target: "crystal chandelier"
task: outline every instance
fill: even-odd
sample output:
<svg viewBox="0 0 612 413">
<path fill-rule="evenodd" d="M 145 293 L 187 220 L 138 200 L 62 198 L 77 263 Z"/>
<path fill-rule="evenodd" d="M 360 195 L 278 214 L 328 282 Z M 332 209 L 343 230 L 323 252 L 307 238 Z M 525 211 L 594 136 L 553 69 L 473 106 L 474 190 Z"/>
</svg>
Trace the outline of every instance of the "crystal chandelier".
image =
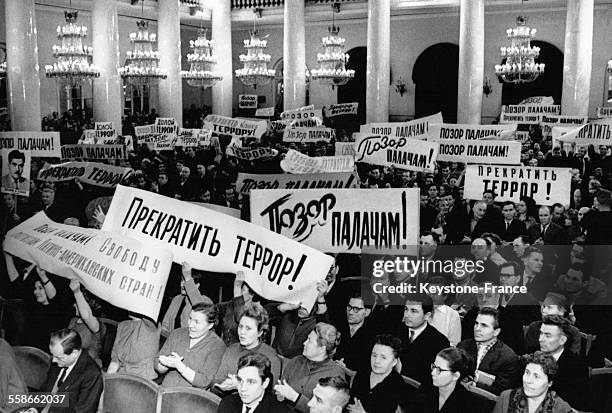
<svg viewBox="0 0 612 413">
<path fill-rule="evenodd" d="M 165 79 L 168 75 L 165 71 L 159 68 L 159 63 L 160 55 L 158 51 L 154 51 L 153 47 L 156 42 L 156 33 L 149 33 L 148 26 L 148 22 L 141 20 L 137 22 L 138 31 L 134 33 L 130 33 L 130 41 L 133 45 L 133 51 L 127 51 L 126 63 L 124 67 L 119 68 L 119 73 L 122 78 L 132 85 L 148 85 L 156 83 L 161 79 Z"/>
<path fill-rule="evenodd" d="M 331 85 L 332 87 L 344 85 L 355 76 L 355 71 L 350 69 L 346 69 L 345 66 L 349 59 L 349 55 L 343 52 L 345 45 L 345 39 L 339 36 L 339 27 L 335 26 L 335 13 L 339 11 L 339 3 L 332 5 L 333 11 L 333 22 L 332 26 L 328 28 L 329 36 L 322 37 L 322 44 L 324 49 L 324 53 L 317 53 L 317 62 L 320 64 L 319 69 L 313 69 L 311 72 L 312 79 L 319 80 L 322 84 Z"/>
<path fill-rule="evenodd" d="M 544 73 L 545 67 L 543 63 L 535 63 L 535 59 L 539 56 L 540 48 L 535 46 L 531 46 L 530 43 L 536 32 L 535 28 L 530 28 L 526 25 L 529 17 L 523 16 L 517 16 L 517 27 L 507 29 L 507 37 L 512 41 L 509 47 L 501 46 L 501 57 L 506 59 L 505 63 L 501 65 L 495 65 L 495 72 L 502 80 L 508 83 L 525 83 L 534 81 L 540 74 Z"/>
<path fill-rule="evenodd" d="M 187 81 L 187 84 L 193 87 L 206 88 L 210 87 L 223 78 L 222 72 L 211 70 L 217 62 L 217 57 L 213 55 L 214 41 L 208 40 L 206 36 L 207 29 L 198 29 L 198 36 L 196 40 L 190 40 L 190 47 L 194 52 L 187 55 L 190 66 L 189 71 L 180 71 L 181 77 Z"/>
<path fill-rule="evenodd" d="M 76 23 L 78 16 L 78 11 L 74 10 L 64 12 L 66 23 L 64 26 L 57 26 L 57 37 L 60 41 L 61 45 L 52 45 L 53 55 L 57 60 L 53 65 L 45 65 L 46 78 L 55 78 L 69 86 L 77 86 L 84 82 L 100 76 L 100 72 L 98 68 L 91 63 L 93 51 L 92 47 L 85 46 L 83 43 L 87 35 L 87 27 Z"/>
<path fill-rule="evenodd" d="M 275 77 L 276 70 L 272 69 L 268 69 L 268 64 L 272 57 L 264 52 L 267 47 L 267 40 L 260 39 L 256 25 L 256 20 L 257 16 L 261 17 L 261 9 L 255 8 L 253 15 L 253 29 L 250 33 L 250 39 L 244 39 L 244 47 L 247 51 L 246 55 L 242 54 L 238 57 L 243 64 L 243 68 L 235 70 L 235 75 L 242 83 L 255 89 L 259 86 L 265 85 L 271 82 Z"/>
</svg>

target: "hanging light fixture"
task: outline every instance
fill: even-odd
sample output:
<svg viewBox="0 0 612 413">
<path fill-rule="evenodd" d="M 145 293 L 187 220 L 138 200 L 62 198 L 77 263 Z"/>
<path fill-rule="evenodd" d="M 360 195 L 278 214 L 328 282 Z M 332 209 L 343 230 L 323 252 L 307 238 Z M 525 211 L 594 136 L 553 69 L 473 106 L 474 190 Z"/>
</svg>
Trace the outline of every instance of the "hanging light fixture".
<svg viewBox="0 0 612 413">
<path fill-rule="evenodd" d="M 526 83 L 531 82 L 538 78 L 540 74 L 544 73 L 545 68 L 545 64 L 541 63 L 535 63 L 535 59 L 539 57 L 540 48 L 536 46 L 531 46 L 530 42 L 535 37 L 536 29 L 527 26 L 528 16 L 519 15 L 516 20 L 517 26 L 513 28 L 506 29 L 507 37 L 511 42 L 510 46 L 501 46 L 501 57 L 506 59 L 505 63 L 500 65 L 495 65 L 495 72 L 502 80 L 508 83 Z M 523 6 L 524 0 L 521 1 Z"/>
<path fill-rule="evenodd" d="M 254 11 L 253 29 L 250 33 L 250 39 L 244 39 L 244 47 L 247 51 L 247 55 L 241 54 L 239 57 L 244 67 L 235 71 L 235 75 L 242 83 L 255 89 L 259 86 L 265 85 L 271 82 L 275 76 L 275 70 L 267 67 L 271 60 L 271 56 L 265 53 L 267 46 L 267 40 L 259 38 L 256 22 L 257 8 Z"/>
<path fill-rule="evenodd" d="M 214 41 L 207 39 L 207 29 L 201 27 L 198 31 L 198 36 L 196 40 L 190 40 L 190 48 L 194 52 L 187 54 L 187 58 L 190 65 L 189 71 L 180 71 L 181 77 L 187 81 L 187 84 L 193 87 L 206 88 L 213 86 L 218 81 L 223 79 L 222 72 L 211 70 L 217 64 L 217 57 L 213 55 Z"/>
<path fill-rule="evenodd" d="M 167 78 L 167 72 L 159 68 L 160 53 L 153 49 L 157 39 L 156 33 L 149 33 L 148 26 L 148 22 L 143 19 L 144 9 L 144 0 L 141 0 L 141 20 L 137 22 L 137 32 L 130 33 L 130 41 L 133 45 L 133 51 L 127 51 L 125 65 L 119 69 L 120 76 L 127 82 L 133 85 L 138 86 L 155 84 L 161 79 Z"/>
<path fill-rule="evenodd" d="M 335 13 L 339 13 L 340 3 L 335 3 L 331 6 L 333 10 L 332 15 L 333 22 L 331 27 L 328 27 L 329 35 L 322 38 L 322 42 L 324 53 L 317 53 L 317 62 L 320 64 L 319 69 L 314 69 L 310 72 L 312 78 L 319 81 L 323 84 L 329 85 L 333 88 L 336 86 L 344 85 L 355 76 L 355 71 L 350 69 L 346 69 L 345 66 L 349 59 L 349 55 L 343 52 L 345 45 L 345 39 L 339 36 L 340 27 L 335 26 Z"/>
<path fill-rule="evenodd" d="M 60 41 L 62 45 L 52 45 L 53 56 L 58 60 L 51 65 L 45 65 L 46 78 L 55 78 L 67 86 L 78 86 L 84 82 L 100 76 L 100 72 L 98 68 L 91 63 L 93 54 L 93 48 L 89 46 L 84 46 L 84 41 L 87 36 L 87 27 L 77 23 L 78 15 L 78 11 L 72 9 L 72 0 L 70 0 L 70 10 L 64 11 L 66 23 L 64 26 L 57 26 L 57 37 Z"/>
</svg>

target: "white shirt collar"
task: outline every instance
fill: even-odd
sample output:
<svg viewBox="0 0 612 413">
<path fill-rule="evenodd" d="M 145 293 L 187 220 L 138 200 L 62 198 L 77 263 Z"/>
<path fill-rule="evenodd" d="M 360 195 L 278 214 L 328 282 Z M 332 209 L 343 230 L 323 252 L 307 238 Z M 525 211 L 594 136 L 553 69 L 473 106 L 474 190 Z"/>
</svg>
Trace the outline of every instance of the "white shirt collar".
<svg viewBox="0 0 612 413">
<path fill-rule="evenodd" d="M 265 394 L 266 393 L 262 393 L 262 394 L 260 397 L 249 404 L 245 404 L 243 403 L 241 412 L 244 413 L 246 412 L 246 408 L 249 407 L 250 409 L 249 413 L 254 413 L 258 405 L 259 405 Z"/>
<path fill-rule="evenodd" d="M 564 348 L 565 347 L 561 347 L 560 349 L 555 352 L 551 354 L 555 361 L 558 361 L 560 357 L 563 354 Z"/>
<path fill-rule="evenodd" d="M 422 333 L 427 326 L 428 324 L 427 320 L 422 326 L 417 329 L 409 328 L 409 331 L 414 331 L 414 336 L 413 334 L 412 341 L 413 341 Z"/>
</svg>

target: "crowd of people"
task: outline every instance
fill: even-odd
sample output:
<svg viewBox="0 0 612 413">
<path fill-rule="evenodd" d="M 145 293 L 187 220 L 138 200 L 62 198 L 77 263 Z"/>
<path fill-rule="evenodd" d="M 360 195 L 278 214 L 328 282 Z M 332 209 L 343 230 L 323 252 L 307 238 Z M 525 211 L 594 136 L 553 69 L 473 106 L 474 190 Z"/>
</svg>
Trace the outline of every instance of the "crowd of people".
<svg viewBox="0 0 612 413">
<path fill-rule="evenodd" d="M 5 253 L 1 260 L 7 275 L 0 280 L 1 295 L 16 302 L 6 308 L 2 326 L 9 344 L 0 339 L 0 394 L 0 408 L 7 408 L 7 392 L 27 391 L 9 346 L 33 346 L 51 354 L 54 362 L 41 391 L 61 390 L 78 381 L 78 392 L 70 391 L 70 409 L 53 411 L 96 412 L 103 388 L 102 373 L 130 373 L 159 383 L 162 387 L 191 386 L 206 389 L 222 397 L 218 412 L 394 413 L 399 410 L 410 412 L 546 412 L 603 411 L 612 407 L 609 393 L 594 399 L 590 369 L 606 366 L 612 358 L 612 297 L 608 291 L 612 279 L 612 258 L 608 246 L 612 231 L 612 155 L 609 147 L 577 149 L 573 154 L 551 144 L 536 125 L 522 147 L 522 164 L 533 167 L 550 166 L 572 168 L 571 203 L 541 206 L 525 195 L 517 202 L 496 202 L 496 192 L 486 190 L 478 200 L 464 200 L 464 164 L 438 162 L 434 173 L 415 172 L 357 163 L 358 184 L 364 191 L 373 188 L 418 188 L 420 192 L 420 257 L 427 260 L 449 260 L 463 270 L 467 261 L 481 261 L 482 271 L 427 269 L 416 274 L 392 273 L 377 280 L 387 287 L 424 282 L 442 289 L 477 286 L 478 293 L 375 293 L 368 281 L 344 280 L 360 274 L 364 255 L 333 254 L 335 260 L 325 280 L 312 287 L 318 294 L 311 312 L 294 303 L 271 302 L 257 295 L 240 274 L 218 274 L 192 269 L 188 263 L 173 264 L 159 320 L 118 309 L 85 290 L 77 280 L 69 280 Z M 285 144 L 281 134 L 269 131 L 260 139 L 243 142 L 244 146 L 268 146 L 280 151 L 277 158 L 247 161 L 224 154 L 229 140 L 220 135 L 220 147 L 189 147 L 159 152 L 139 145 L 122 164 L 135 170 L 122 184 L 178 199 L 240 209 L 242 219 L 249 221 L 249 198 L 235 187 L 238 173 L 282 173 L 279 161 L 290 148 L 311 156 L 334 155 L 334 141 L 311 144 Z M 1 236 L 40 210 L 56 222 L 100 229 L 105 217 L 103 208 L 87 209 L 92 199 L 113 196 L 113 190 L 89 186 L 77 180 L 54 184 L 34 179 L 45 160 L 33 158 L 29 198 L 3 194 Z M 82 111 L 59 118 L 56 113 L 43 120 L 43 130 L 77 129 L 92 122 Z M 103 343 L 109 331 L 100 318 L 114 319 L 119 323 L 111 350 L 105 354 Z M 127 118 L 124 133 L 135 125 L 154 123 L 155 110 L 150 115 Z M 526 286 L 528 293 L 500 293 L 486 288 L 487 283 L 507 287 Z M 191 108 L 190 127 L 199 127 L 206 112 Z M 495 403 L 474 395 L 474 387 L 498 396 Z M 355 126 L 336 130 L 337 140 L 345 142 Z"/>
</svg>

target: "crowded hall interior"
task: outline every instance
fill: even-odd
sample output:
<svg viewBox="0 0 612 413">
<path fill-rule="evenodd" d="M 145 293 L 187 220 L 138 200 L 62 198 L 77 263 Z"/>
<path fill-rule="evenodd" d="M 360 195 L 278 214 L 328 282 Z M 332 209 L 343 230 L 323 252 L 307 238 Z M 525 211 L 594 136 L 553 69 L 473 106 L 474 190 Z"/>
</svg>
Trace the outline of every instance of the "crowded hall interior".
<svg viewBox="0 0 612 413">
<path fill-rule="evenodd" d="M 0 413 L 612 413 L 612 0 L 0 0 Z"/>
</svg>

